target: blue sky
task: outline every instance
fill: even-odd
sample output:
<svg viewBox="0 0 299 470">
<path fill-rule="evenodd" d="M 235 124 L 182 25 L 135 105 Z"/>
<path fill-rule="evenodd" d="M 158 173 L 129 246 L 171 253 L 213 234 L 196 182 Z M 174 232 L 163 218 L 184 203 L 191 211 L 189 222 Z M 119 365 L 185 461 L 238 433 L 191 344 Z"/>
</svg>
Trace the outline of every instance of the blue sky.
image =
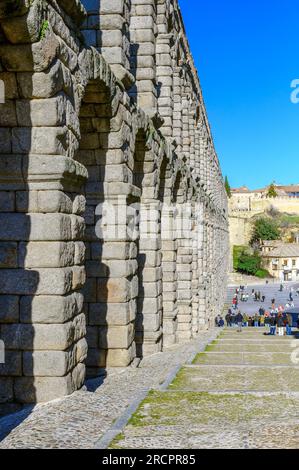
<svg viewBox="0 0 299 470">
<path fill-rule="evenodd" d="M 290 99 L 292 80 L 299 79 L 299 2 L 294 0 L 179 0 L 192 52 L 199 74 L 216 148 L 224 175 L 228 175 L 232 188 L 245 184 L 253 189 L 269 184 L 273 180 L 281 184 L 299 183 L 299 104 L 293 104 Z"/>
</svg>

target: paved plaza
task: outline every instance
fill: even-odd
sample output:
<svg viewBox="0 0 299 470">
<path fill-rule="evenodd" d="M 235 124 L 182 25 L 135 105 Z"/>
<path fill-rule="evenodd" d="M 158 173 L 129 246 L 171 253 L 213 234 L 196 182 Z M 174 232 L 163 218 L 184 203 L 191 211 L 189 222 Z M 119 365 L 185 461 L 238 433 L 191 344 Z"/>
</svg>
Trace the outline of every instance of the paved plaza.
<svg viewBox="0 0 299 470">
<path fill-rule="evenodd" d="M 268 337 L 263 335 L 263 329 L 248 328 L 239 333 L 235 330 L 228 329 L 203 332 L 194 342 L 174 347 L 170 350 L 145 359 L 138 368 L 129 368 L 108 374 L 107 379 L 87 382 L 87 389 L 75 393 L 69 397 L 25 410 L 21 413 L 0 420 L 0 448 L 97 448 L 124 449 L 153 448 L 174 449 L 187 448 L 191 449 L 208 448 L 299 448 L 299 366 L 297 362 L 299 341 L 296 337 Z M 128 411 L 137 400 L 135 411 L 131 416 Z M 121 428 L 117 434 L 115 423 L 120 423 Z"/>
<path fill-rule="evenodd" d="M 299 296 L 296 291 L 299 287 L 299 283 L 289 282 L 283 283 L 284 288 L 280 292 L 280 283 L 274 282 L 276 283 L 271 282 L 267 284 L 265 283 L 253 285 L 247 285 L 244 292 L 249 294 L 248 301 L 244 302 L 240 301 L 240 293 L 239 298 L 238 310 L 241 310 L 242 314 L 253 315 L 257 313 L 260 307 L 264 308 L 266 311 L 271 309 L 272 305 L 272 299 L 275 299 L 275 307 L 281 306 L 285 307 L 286 303 L 290 303 L 289 296 L 292 291 L 293 299 L 293 303 L 296 308 L 299 308 Z M 231 307 L 233 297 L 236 291 L 236 286 L 229 286 L 227 291 L 226 304 L 227 307 Z M 253 290 L 261 293 L 261 296 L 265 295 L 265 301 L 255 301 L 253 296 L 251 295 Z"/>
<path fill-rule="evenodd" d="M 205 352 L 198 354 L 191 365 L 184 365 L 166 391 L 152 391 L 143 402 L 122 433 L 114 439 L 110 448 L 186 448 L 190 449 L 209 448 L 280 448 L 299 449 L 299 368 L 294 361 L 297 340 L 287 337 L 271 337 L 263 336 L 263 330 L 246 329 L 241 334 L 231 330 L 224 330 L 219 337 L 208 346 Z"/>
</svg>

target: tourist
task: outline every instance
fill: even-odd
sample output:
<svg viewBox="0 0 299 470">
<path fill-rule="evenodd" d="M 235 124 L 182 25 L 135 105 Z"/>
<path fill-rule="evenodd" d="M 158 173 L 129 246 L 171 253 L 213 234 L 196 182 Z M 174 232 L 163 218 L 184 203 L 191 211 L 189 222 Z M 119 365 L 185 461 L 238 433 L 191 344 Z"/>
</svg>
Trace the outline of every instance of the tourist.
<svg viewBox="0 0 299 470">
<path fill-rule="evenodd" d="M 275 334 L 276 336 L 276 325 L 277 323 L 275 315 L 271 315 L 270 320 L 270 332 L 269 334 L 274 336 Z"/>
<path fill-rule="evenodd" d="M 259 314 L 260 316 L 264 315 L 265 311 L 261 306 L 259 310 Z"/>
<path fill-rule="evenodd" d="M 286 334 L 287 336 L 291 336 L 292 334 L 292 328 L 288 322 L 287 321 L 286 328 Z"/>
<path fill-rule="evenodd" d="M 255 314 L 254 319 L 254 327 L 259 327 L 259 315 L 257 314 Z"/>
<path fill-rule="evenodd" d="M 260 317 L 260 327 L 264 327 L 265 325 L 265 317 L 266 316 L 262 315 Z"/>
<path fill-rule="evenodd" d="M 243 317 L 242 315 L 240 311 L 239 311 L 236 317 L 236 321 L 238 326 L 238 330 L 236 331 L 241 332 L 242 330 Z"/>
<path fill-rule="evenodd" d="M 280 288 L 279 291 L 282 292 L 283 290 L 283 284 L 280 284 Z"/>
<path fill-rule="evenodd" d="M 257 299 L 258 297 L 258 301 L 261 301 L 261 293 L 259 290 L 258 294 Z"/>
<path fill-rule="evenodd" d="M 278 335 L 281 336 L 285 335 L 284 334 L 284 326 L 283 317 L 281 313 L 280 313 L 277 318 Z"/>
<path fill-rule="evenodd" d="M 232 313 L 230 308 L 225 318 L 227 325 L 227 327 L 231 327 L 232 325 L 231 319 L 231 315 Z"/>
<path fill-rule="evenodd" d="M 262 295 L 262 302 L 264 303 L 266 298 L 265 295 Z"/>
<path fill-rule="evenodd" d="M 246 313 L 243 315 L 243 323 L 244 327 L 248 327 L 248 317 Z"/>
<path fill-rule="evenodd" d="M 265 317 L 263 318 L 265 318 L 264 322 L 267 334 L 268 333 L 270 332 L 270 322 L 271 324 L 270 314 L 269 312 L 265 312 Z"/>
</svg>

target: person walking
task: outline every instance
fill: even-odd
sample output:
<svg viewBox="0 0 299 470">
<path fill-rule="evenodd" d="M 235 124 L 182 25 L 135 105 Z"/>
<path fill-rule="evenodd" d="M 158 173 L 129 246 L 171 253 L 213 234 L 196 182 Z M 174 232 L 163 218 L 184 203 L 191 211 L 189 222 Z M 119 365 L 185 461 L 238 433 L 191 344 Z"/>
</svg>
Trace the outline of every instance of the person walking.
<svg viewBox="0 0 299 470">
<path fill-rule="evenodd" d="M 236 321 L 238 326 L 238 330 L 236 331 L 241 332 L 242 332 L 243 317 L 240 311 L 239 311 L 236 317 Z"/>
<path fill-rule="evenodd" d="M 262 302 L 264 303 L 266 298 L 265 295 L 262 295 Z"/>
<path fill-rule="evenodd" d="M 284 326 L 283 317 L 281 313 L 279 315 L 278 313 L 277 324 L 278 330 L 278 334 L 279 336 L 283 336 L 284 334 Z"/>
<path fill-rule="evenodd" d="M 259 310 L 259 315 L 262 316 L 260 315 L 264 315 L 265 311 L 261 306 Z"/>
<path fill-rule="evenodd" d="M 269 312 L 267 312 L 269 311 L 265 312 L 265 316 L 264 319 L 265 317 L 264 324 L 265 322 L 266 333 L 269 334 L 270 330 L 270 323 L 271 321 Z"/>
<path fill-rule="evenodd" d="M 270 320 L 270 335 L 275 336 L 276 332 L 276 325 L 277 323 L 275 315 L 271 315 Z"/>
<path fill-rule="evenodd" d="M 292 334 L 292 326 L 291 328 L 290 323 L 288 319 L 287 318 L 286 327 L 286 334 L 287 336 L 291 336 Z"/>
</svg>

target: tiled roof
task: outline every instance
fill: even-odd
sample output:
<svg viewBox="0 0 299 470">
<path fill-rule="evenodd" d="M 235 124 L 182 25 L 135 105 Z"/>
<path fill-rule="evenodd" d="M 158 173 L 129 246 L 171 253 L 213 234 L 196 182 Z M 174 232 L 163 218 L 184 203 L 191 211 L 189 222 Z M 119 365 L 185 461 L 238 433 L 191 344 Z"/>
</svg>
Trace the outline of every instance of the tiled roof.
<svg viewBox="0 0 299 470">
<path fill-rule="evenodd" d="M 263 255 L 264 257 L 277 258 L 284 258 L 299 257 L 299 244 L 295 243 L 290 243 L 288 244 L 282 244 L 278 246 L 265 255 Z"/>
</svg>

